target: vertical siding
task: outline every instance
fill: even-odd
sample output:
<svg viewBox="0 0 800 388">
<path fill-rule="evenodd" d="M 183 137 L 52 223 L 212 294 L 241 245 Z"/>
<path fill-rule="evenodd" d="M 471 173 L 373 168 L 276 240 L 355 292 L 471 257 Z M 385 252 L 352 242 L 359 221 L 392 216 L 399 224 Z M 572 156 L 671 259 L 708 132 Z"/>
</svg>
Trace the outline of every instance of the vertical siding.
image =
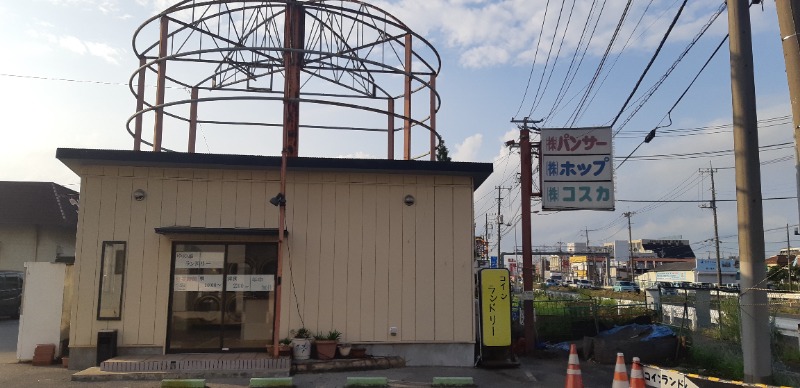
<svg viewBox="0 0 800 388">
<path fill-rule="evenodd" d="M 432 218 L 435 210 L 434 201 L 433 177 L 417 177 L 416 194 L 416 202 L 411 208 L 416 212 L 415 267 L 416 274 L 415 278 L 416 290 L 416 318 L 415 339 L 419 341 L 427 341 L 434 340 L 436 306 L 435 305 L 434 281 L 435 264 L 440 258 L 434 258 L 435 246 L 435 236 L 439 231 L 434 225 Z"/>
<path fill-rule="evenodd" d="M 164 182 L 160 174 L 162 170 L 152 168 L 149 172 L 148 191 L 143 229 L 144 237 L 144 254 L 141 264 L 142 283 L 140 292 L 141 300 L 146 302 L 140 304 L 138 336 L 139 344 L 163 344 L 166 333 L 155 333 L 156 310 L 161 302 L 156 300 L 157 292 L 156 282 L 159 280 L 158 265 L 160 261 L 169 260 L 170 258 L 160 258 L 161 240 L 160 236 L 154 233 L 154 228 L 162 225 L 161 220 Z"/>
<path fill-rule="evenodd" d="M 207 227 L 212 228 L 221 227 L 222 201 L 222 189 L 223 187 L 222 172 L 217 170 L 213 170 L 209 172 L 209 182 L 207 188 L 208 192 L 207 192 L 205 209 L 206 213 L 205 220 Z M 199 203 L 197 205 L 200 209 L 203 205 Z"/>
<path fill-rule="evenodd" d="M 472 210 L 473 201 L 471 185 L 460 185 L 454 188 L 453 200 L 454 204 L 453 224 L 455 228 L 453 256 L 454 260 L 454 285 L 453 292 L 455 296 L 454 305 L 454 341 L 474 341 L 474 304 L 472 300 L 473 291 L 472 248 L 474 241 Z"/>
<path fill-rule="evenodd" d="M 399 331 L 397 335 L 389 337 L 389 340 L 396 341 L 401 341 L 405 333 L 402 319 L 403 317 L 403 251 L 404 241 L 403 232 L 404 230 L 402 222 L 404 213 L 406 207 L 403 203 L 403 198 L 406 194 L 402 185 L 393 185 L 389 187 L 391 195 L 387 198 L 389 213 L 389 228 L 388 287 L 388 327 L 397 327 Z"/>
<path fill-rule="evenodd" d="M 193 184 L 191 180 L 182 179 L 177 181 L 177 192 L 175 225 L 184 226 L 189 226 L 191 225 L 193 190 Z"/>
<path fill-rule="evenodd" d="M 363 233 L 362 244 L 363 244 L 361 261 L 360 320 L 360 337 L 362 341 L 375 341 L 375 316 L 376 308 L 375 304 L 376 284 L 376 239 L 376 188 L 374 182 L 374 176 L 368 174 L 366 183 L 363 187 L 363 195 L 361 208 L 363 209 L 362 226 Z"/>
<path fill-rule="evenodd" d="M 206 170 L 199 170 L 195 172 L 195 179 L 191 183 L 190 220 L 188 225 L 195 227 L 203 227 L 207 225 L 207 198 L 209 190 L 209 183 L 207 179 L 208 173 Z"/>
<path fill-rule="evenodd" d="M 336 278 L 335 265 L 335 257 L 337 230 L 336 208 L 337 198 L 337 186 L 332 182 L 328 181 L 321 184 L 321 219 L 322 223 L 320 239 L 319 270 L 319 283 L 318 326 L 323 327 L 333 327 L 334 295 L 334 283 Z"/>
<path fill-rule="evenodd" d="M 140 189 L 145 191 L 148 196 L 145 201 L 131 201 L 128 195 L 128 202 L 130 206 L 130 223 L 126 262 L 124 302 L 122 314 L 123 322 L 122 344 L 139 344 L 140 311 L 142 298 L 142 263 L 144 259 L 146 230 L 144 230 L 147 208 L 151 195 L 148 185 L 146 169 L 136 169 L 134 173 L 135 177 L 132 181 L 132 190 Z"/>
<path fill-rule="evenodd" d="M 388 337 L 389 319 L 389 289 L 391 240 L 390 233 L 390 203 L 392 199 L 391 190 L 388 185 L 378 185 L 376 189 L 376 199 L 375 254 L 374 303 L 375 307 L 373 332 L 375 341 L 386 341 Z"/>
<path fill-rule="evenodd" d="M 347 256 L 346 309 L 347 318 L 345 329 L 348 333 L 352 333 L 360 336 L 361 287 L 362 277 L 362 269 L 363 215 L 362 211 L 363 199 L 363 186 L 356 184 L 350 184 L 349 210 L 349 226 L 347 230 L 349 235 L 349 247 Z"/>
<path fill-rule="evenodd" d="M 308 225 L 308 211 L 307 207 L 308 199 L 308 192 L 307 173 L 297 173 L 292 175 L 295 182 L 287 187 L 287 204 L 291 203 L 287 208 L 287 220 L 290 231 L 287 241 L 290 249 L 285 261 L 284 271 L 289 270 L 289 274 L 293 280 L 290 286 L 294 289 L 290 294 L 290 306 L 287 316 L 291 327 L 298 328 L 305 324 L 307 328 L 315 332 L 322 329 L 316 326 L 316 322 L 301 319 L 300 315 L 305 304 L 306 276 L 307 267 L 306 263 L 307 257 L 307 250 L 306 245 Z"/>
<path fill-rule="evenodd" d="M 251 201 L 251 191 L 252 183 L 248 180 L 244 181 L 236 181 L 236 185 L 231 184 L 236 189 L 234 202 L 235 212 L 235 219 L 234 226 L 240 228 L 246 228 L 250 227 Z M 239 179 L 245 178 L 249 179 L 249 177 L 241 176 L 241 171 Z"/>
<path fill-rule="evenodd" d="M 449 186 L 436 186 L 435 191 L 435 207 L 434 220 L 436 227 L 436 244 L 434 250 L 435 255 L 434 274 L 435 327 L 435 340 L 440 341 L 450 341 L 454 339 L 453 328 L 455 323 L 454 316 L 454 303 L 457 303 L 453 290 L 454 284 L 454 271 L 453 267 L 454 255 L 454 229 L 464 227 L 456 223 L 454 216 L 453 188 Z"/>
<path fill-rule="evenodd" d="M 331 272 L 321 273 L 322 260 L 328 261 L 329 256 L 323 257 L 321 249 L 322 233 L 329 234 L 333 231 L 326 227 L 323 233 L 322 202 L 322 192 L 321 177 L 317 174 L 311 174 L 309 178 L 307 205 L 308 203 L 308 226 L 306 232 L 306 261 L 306 272 L 305 302 L 302 308 L 304 319 L 310 322 L 315 322 L 317 327 L 330 327 L 330 323 L 321 321 L 319 313 L 320 305 L 320 291 L 322 278 L 330 278 Z"/>
<path fill-rule="evenodd" d="M 335 187 L 336 192 L 335 197 L 335 216 L 333 256 L 333 277 L 332 292 L 333 296 L 332 305 L 333 306 L 331 327 L 334 327 L 346 329 L 348 320 L 347 313 L 347 287 L 348 281 L 349 231 L 348 207 L 349 205 L 349 192 L 350 186 L 346 183 L 339 183 L 348 181 L 346 174 L 344 178 L 337 176 Z"/>
<path fill-rule="evenodd" d="M 417 238 L 416 211 L 414 206 L 407 206 L 403 205 L 402 212 L 402 273 L 401 282 L 402 286 L 401 301 L 401 339 L 404 341 L 411 341 L 416 340 L 416 281 L 416 246 Z M 401 198 L 409 194 L 415 197 L 417 196 L 415 183 L 411 177 L 406 177 L 405 182 L 410 184 L 403 186 L 404 191 Z"/>
</svg>

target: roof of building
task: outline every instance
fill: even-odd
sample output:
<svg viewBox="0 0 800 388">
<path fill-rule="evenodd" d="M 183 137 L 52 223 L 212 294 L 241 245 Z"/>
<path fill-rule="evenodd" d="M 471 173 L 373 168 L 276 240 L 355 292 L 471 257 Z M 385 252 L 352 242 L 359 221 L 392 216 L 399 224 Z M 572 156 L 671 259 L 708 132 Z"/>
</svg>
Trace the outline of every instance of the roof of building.
<svg viewBox="0 0 800 388">
<path fill-rule="evenodd" d="M 642 240 L 642 245 L 644 249 L 654 252 L 659 258 L 697 258 L 690 245 L 684 243 L 680 240 Z"/>
<path fill-rule="evenodd" d="M 274 169 L 281 167 L 281 157 L 268 156 L 214 154 L 171 152 L 151 152 L 120 150 L 106 150 L 59 148 L 56 153 L 56 157 L 77 173 L 77 167 L 86 164 L 171 167 L 182 168 L 265 168 Z M 311 170 L 322 171 L 326 170 L 401 174 L 406 173 L 419 174 L 469 176 L 473 178 L 474 188 L 479 187 L 493 171 L 493 165 L 489 163 L 451 162 L 438 162 L 407 160 L 321 158 L 297 157 L 288 159 L 287 167 L 291 170 Z"/>
<path fill-rule="evenodd" d="M 77 228 L 78 193 L 60 185 L 50 182 L 34 182 L 0 181 L 0 224 L 9 225 L 39 225 L 60 226 L 72 228 Z"/>
<path fill-rule="evenodd" d="M 696 263 L 693 261 L 688 261 L 684 262 L 679 262 L 669 263 L 657 266 L 650 271 L 656 272 L 675 271 L 690 271 L 696 269 Z"/>
</svg>

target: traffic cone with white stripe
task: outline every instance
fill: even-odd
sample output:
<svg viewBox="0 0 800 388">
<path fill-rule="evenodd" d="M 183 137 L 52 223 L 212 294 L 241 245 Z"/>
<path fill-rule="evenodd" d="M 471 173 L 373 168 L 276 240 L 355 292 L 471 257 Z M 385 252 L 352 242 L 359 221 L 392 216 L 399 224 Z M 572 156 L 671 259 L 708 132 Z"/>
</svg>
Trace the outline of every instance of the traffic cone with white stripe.
<svg viewBox="0 0 800 388">
<path fill-rule="evenodd" d="M 576 344 L 571 344 L 566 377 L 565 388 L 583 388 L 584 386 L 582 381 L 582 377 L 579 364 L 579 360 L 577 352 Z"/>
<path fill-rule="evenodd" d="M 633 357 L 632 362 L 632 366 L 630 376 L 630 388 L 644 388 L 646 387 L 643 370 L 638 357 Z"/>
<path fill-rule="evenodd" d="M 623 353 L 617 353 L 617 357 L 616 362 L 613 382 L 611 388 L 630 388 L 629 382 L 628 380 L 625 362 Z"/>
</svg>

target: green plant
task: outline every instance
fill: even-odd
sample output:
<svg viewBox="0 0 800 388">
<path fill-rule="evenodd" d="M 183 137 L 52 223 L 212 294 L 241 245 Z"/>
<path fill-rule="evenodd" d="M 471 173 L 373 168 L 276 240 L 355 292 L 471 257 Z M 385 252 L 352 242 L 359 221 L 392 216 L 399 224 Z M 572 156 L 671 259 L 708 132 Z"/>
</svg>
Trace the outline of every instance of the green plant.
<svg viewBox="0 0 800 388">
<path fill-rule="evenodd" d="M 291 343 L 291 338 L 287 337 L 286 338 L 280 339 L 279 342 L 280 344 L 285 345 L 290 345 Z"/>
<path fill-rule="evenodd" d="M 312 332 L 304 327 L 302 327 L 296 330 L 291 330 L 290 333 L 294 338 L 303 338 L 307 339 L 312 337 Z"/>
<path fill-rule="evenodd" d="M 314 335 L 314 339 L 320 341 L 338 341 L 341 337 L 342 333 L 337 330 L 331 330 L 326 333 L 324 332 L 319 332 Z"/>
</svg>

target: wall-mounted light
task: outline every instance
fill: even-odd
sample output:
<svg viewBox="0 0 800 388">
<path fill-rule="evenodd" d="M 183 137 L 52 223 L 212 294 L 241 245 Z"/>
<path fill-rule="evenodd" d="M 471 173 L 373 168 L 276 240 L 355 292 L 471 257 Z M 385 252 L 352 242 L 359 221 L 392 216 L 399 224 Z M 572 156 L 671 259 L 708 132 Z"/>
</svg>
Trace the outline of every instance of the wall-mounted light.
<svg viewBox="0 0 800 388">
<path fill-rule="evenodd" d="M 277 195 L 269 200 L 270 203 L 275 206 L 281 206 L 285 205 L 286 201 L 285 197 L 282 193 L 278 193 Z"/>
<path fill-rule="evenodd" d="M 415 199 L 413 195 L 412 195 L 409 194 L 404 197 L 404 204 L 408 206 L 412 206 L 415 202 Z"/>
<path fill-rule="evenodd" d="M 133 193 L 133 199 L 137 201 L 141 201 L 145 199 L 146 197 L 146 192 L 142 189 L 136 189 Z"/>
</svg>

